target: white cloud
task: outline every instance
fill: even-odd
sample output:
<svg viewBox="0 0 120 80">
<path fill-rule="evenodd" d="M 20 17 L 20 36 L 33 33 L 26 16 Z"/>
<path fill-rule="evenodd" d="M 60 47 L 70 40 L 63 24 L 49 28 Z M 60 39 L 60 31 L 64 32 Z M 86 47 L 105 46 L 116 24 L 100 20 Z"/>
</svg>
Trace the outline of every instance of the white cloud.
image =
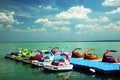
<svg viewBox="0 0 120 80">
<path fill-rule="evenodd" d="M 76 28 L 80 28 L 78 29 L 84 28 L 84 25 L 82 24 L 78 24 L 74 27 Z"/>
<path fill-rule="evenodd" d="M 34 23 L 36 23 L 41 24 L 41 23 L 45 26 L 49 26 L 47 27 L 52 26 L 62 25 L 66 25 L 70 24 L 69 21 L 60 21 L 62 20 L 54 21 L 49 21 L 47 18 L 43 19 L 40 18 L 34 21 Z"/>
<path fill-rule="evenodd" d="M 74 33 L 78 35 L 84 33 L 82 31 L 78 31 Z"/>
<path fill-rule="evenodd" d="M 10 25 L 7 25 L 8 30 L 9 29 L 13 29 L 13 26 L 9 24 Z"/>
<path fill-rule="evenodd" d="M 91 25 L 85 24 L 79 24 L 75 25 L 75 30 L 76 28 L 75 34 L 80 34 L 85 33 L 83 34 L 87 33 L 92 29 Z"/>
<path fill-rule="evenodd" d="M 27 29 L 23 29 L 15 28 L 10 25 L 9 25 L 6 27 L 12 31 L 17 32 L 47 32 L 47 29 L 45 28 L 35 28 L 27 27 Z"/>
<path fill-rule="evenodd" d="M 41 19 L 34 20 L 36 21 L 33 23 L 38 23 L 49 22 L 47 18 L 43 19 L 39 18 Z"/>
<path fill-rule="evenodd" d="M 112 30 L 119 31 L 120 31 L 120 21 L 117 22 L 113 23 L 111 23 L 109 24 L 104 26 L 104 29 L 108 29 L 112 31 Z"/>
<path fill-rule="evenodd" d="M 44 8 L 46 9 L 53 9 L 51 5 L 49 5 Z"/>
<path fill-rule="evenodd" d="M 40 8 L 42 8 L 42 5 L 37 6 Z"/>
<path fill-rule="evenodd" d="M 66 25 L 70 24 L 69 21 L 50 21 L 48 22 L 44 25 L 51 26 L 57 26 L 60 25 L 58 26 L 62 25 Z"/>
<path fill-rule="evenodd" d="M 95 27 L 99 25 L 97 24 L 92 25 L 90 24 L 79 24 L 75 25 L 75 27 L 77 30 L 82 29 L 88 29 L 86 30 L 90 29 L 97 28 Z"/>
<path fill-rule="evenodd" d="M 104 6 L 120 6 L 120 0 L 106 0 L 101 4 Z"/>
<path fill-rule="evenodd" d="M 61 18 L 65 19 L 63 18 L 68 19 L 72 18 L 83 19 L 87 19 L 88 18 L 87 14 L 91 12 L 93 12 L 88 8 L 83 7 L 85 6 L 77 6 L 69 8 L 67 11 L 64 11 L 56 15 L 57 18 Z"/>
<path fill-rule="evenodd" d="M 118 32 L 119 34 L 120 30 L 120 21 L 116 22 L 110 22 L 107 24 L 101 25 L 103 24 L 96 24 L 98 23 L 94 24 L 77 24 L 75 27 L 75 34 L 93 34 L 97 33 L 95 34 L 107 32 L 110 33 L 117 33 Z"/>
<path fill-rule="evenodd" d="M 45 28 L 39 28 L 38 31 L 46 32 L 48 30 Z"/>
<path fill-rule="evenodd" d="M 24 24 L 24 22 L 18 22 L 17 20 L 16 24 Z"/>
<path fill-rule="evenodd" d="M 18 15 L 17 13 L 18 16 L 30 18 L 32 17 L 34 16 L 32 16 L 28 13 L 21 11 L 20 11 Z"/>
<path fill-rule="evenodd" d="M 116 8 L 118 9 L 108 12 L 105 13 L 107 14 L 113 14 L 120 13 L 120 7 Z"/>
<path fill-rule="evenodd" d="M 75 30 L 75 34 L 83 34 L 81 33 L 88 34 L 94 34 L 96 32 L 102 32 L 103 30 L 101 29 L 105 27 L 98 25 L 97 23 L 95 24 L 78 24 L 75 26 L 76 32 Z"/>
<path fill-rule="evenodd" d="M 38 31 L 42 32 L 46 32 L 48 30 L 45 28 L 32 28 L 28 27 L 27 30 L 29 32 L 40 32 Z"/>
<path fill-rule="evenodd" d="M 13 23 L 17 21 L 14 19 L 15 12 L 14 14 L 14 12 L 6 13 L 0 12 L 0 21 L 5 22 Z"/>
<path fill-rule="evenodd" d="M 54 26 L 53 28 L 52 26 L 52 30 L 59 30 L 59 27 Z"/>
<path fill-rule="evenodd" d="M 56 10 L 58 9 L 50 5 L 45 6 L 39 5 L 38 7 L 42 9 L 52 10 Z"/>
<path fill-rule="evenodd" d="M 71 28 L 69 27 L 61 27 L 60 30 L 65 31 L 71 31 Z"/>
<path fill-rule="evenodd" d="M 120 25 L 120 21 L 118 21 L 117 24 Z"/>
<path fill-rule="evenodd" d="M 105 17 L 100 17 L 100 20 L 106 22 L 110 21 L 108 17 L 104 16 Z"/>
<path fill-rule="evenodd" d="M 111 20 L 107 17 L 105 16 L 101 16 L 97 18 L 92 18 L 90 19 L 89 17 L 88 21 L 95 22 L 107 22 Z"/>
<path fill-rule="evenodd" d="M 15 12 L 11 11 L 13 12 L 6 12 L 8 13 L 0 12 L 0 21 L 9 25 L 10 24 L 14 23 L 17 24 L 23 24 L 25 22 L 20 22 L 14 18 L 15 14 Z"/>
</svg>

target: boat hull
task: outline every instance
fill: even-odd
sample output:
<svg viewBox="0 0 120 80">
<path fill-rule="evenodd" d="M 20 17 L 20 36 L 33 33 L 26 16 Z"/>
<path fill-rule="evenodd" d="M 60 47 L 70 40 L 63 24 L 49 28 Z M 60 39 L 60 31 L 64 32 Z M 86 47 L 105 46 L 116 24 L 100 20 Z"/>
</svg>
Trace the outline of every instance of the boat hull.
<svg viewBox="0 0 120 80">
<path fill-rule="evenodd" d="M 54 71 L 68 71 L 73 70 L 73 65 L 63 66 L 57 66 L 49 65 L 45 65 L 44 68 L 45 70 Z"/>
<path fill-rule="evenodd" d="M 32 61 L 31 65 L 32 64 L 34 66 L 43 67 L 44 66 L 43 62 L 36 61 Z"/>
</svg>

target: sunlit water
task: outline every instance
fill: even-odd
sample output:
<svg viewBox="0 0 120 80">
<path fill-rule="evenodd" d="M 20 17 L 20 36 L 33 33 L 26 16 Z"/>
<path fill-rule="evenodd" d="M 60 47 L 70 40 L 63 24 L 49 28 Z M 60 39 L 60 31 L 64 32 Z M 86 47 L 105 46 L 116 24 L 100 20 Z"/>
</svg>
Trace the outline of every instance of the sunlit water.
<svg viewBox="0 0 120 80">
<path fill-rule="evenodd" d="M 120 42 L 35 42 L 37 43 L 33 42 L 35 43 L 0 43 L 0 80 L 120 80 L 120 77 L 108 76 L 104 76 L 92 74 L 90 74 L 86 72 L 68 71 L 70 72 L 45 72 L 42 67 L 38 68 L 34 68 L 29 64 L 24 64 L 21 62 L 17 62 L 13 60 L 7 59 L 4 58 L 5 54 L 7 54 L 13 51 L 17 48 L 28 48 L 33 50 L 34 49 L 39 49 L 41 50 L 48 47 L 56 47 L 56 46 L 60 48 L 61 50 L 64 47 L 69 47 L 64 51 L 71 52 L 75 48 L 80 47 L 78 48 L 82 48 L 82 50 L 78 50 L 78 52 L 83 53 L 88 48 L 95 48 L 95 50 L 90 52 L 93 53 L 102 57 L 103 54 L 105 50 L 109 49 L 113 49 L 119 51 L 115 53 L 109 53 L 109 55 L 111 55 L 115 57 L 120 57 Z"/>
</svg>

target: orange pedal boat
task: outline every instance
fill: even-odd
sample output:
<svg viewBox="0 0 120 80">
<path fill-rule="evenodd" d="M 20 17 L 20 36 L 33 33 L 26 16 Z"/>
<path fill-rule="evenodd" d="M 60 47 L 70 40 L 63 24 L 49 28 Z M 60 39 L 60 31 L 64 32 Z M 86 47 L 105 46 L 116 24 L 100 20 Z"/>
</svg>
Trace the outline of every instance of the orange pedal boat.
<svg viewBox="0 0 120 80">
<path fill-rule="evenodd" d="M 84 55 L 84 59 L 91 60 L 103 61 L 101 60 L 103 59 L 99 56 L 93 55 L 95 54 L 87 53 L 91 50 L 95 50 L 93 48 L 89 48 L 85 51 Z"/>
</svg>

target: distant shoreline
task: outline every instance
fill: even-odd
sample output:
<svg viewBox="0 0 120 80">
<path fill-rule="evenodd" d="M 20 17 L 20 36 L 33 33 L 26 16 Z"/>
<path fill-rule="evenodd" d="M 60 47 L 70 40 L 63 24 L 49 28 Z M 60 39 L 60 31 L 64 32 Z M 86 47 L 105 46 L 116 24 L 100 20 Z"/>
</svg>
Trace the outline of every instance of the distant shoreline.
<svg viewBox="0 0 120 80">
<path fill-rule="evenodd" d="M 0 43 L 30 43 L 43 42 L 120 42 L 120 40 L 92 40 L 90 41 L 1 41 Z"/>
</svg>

